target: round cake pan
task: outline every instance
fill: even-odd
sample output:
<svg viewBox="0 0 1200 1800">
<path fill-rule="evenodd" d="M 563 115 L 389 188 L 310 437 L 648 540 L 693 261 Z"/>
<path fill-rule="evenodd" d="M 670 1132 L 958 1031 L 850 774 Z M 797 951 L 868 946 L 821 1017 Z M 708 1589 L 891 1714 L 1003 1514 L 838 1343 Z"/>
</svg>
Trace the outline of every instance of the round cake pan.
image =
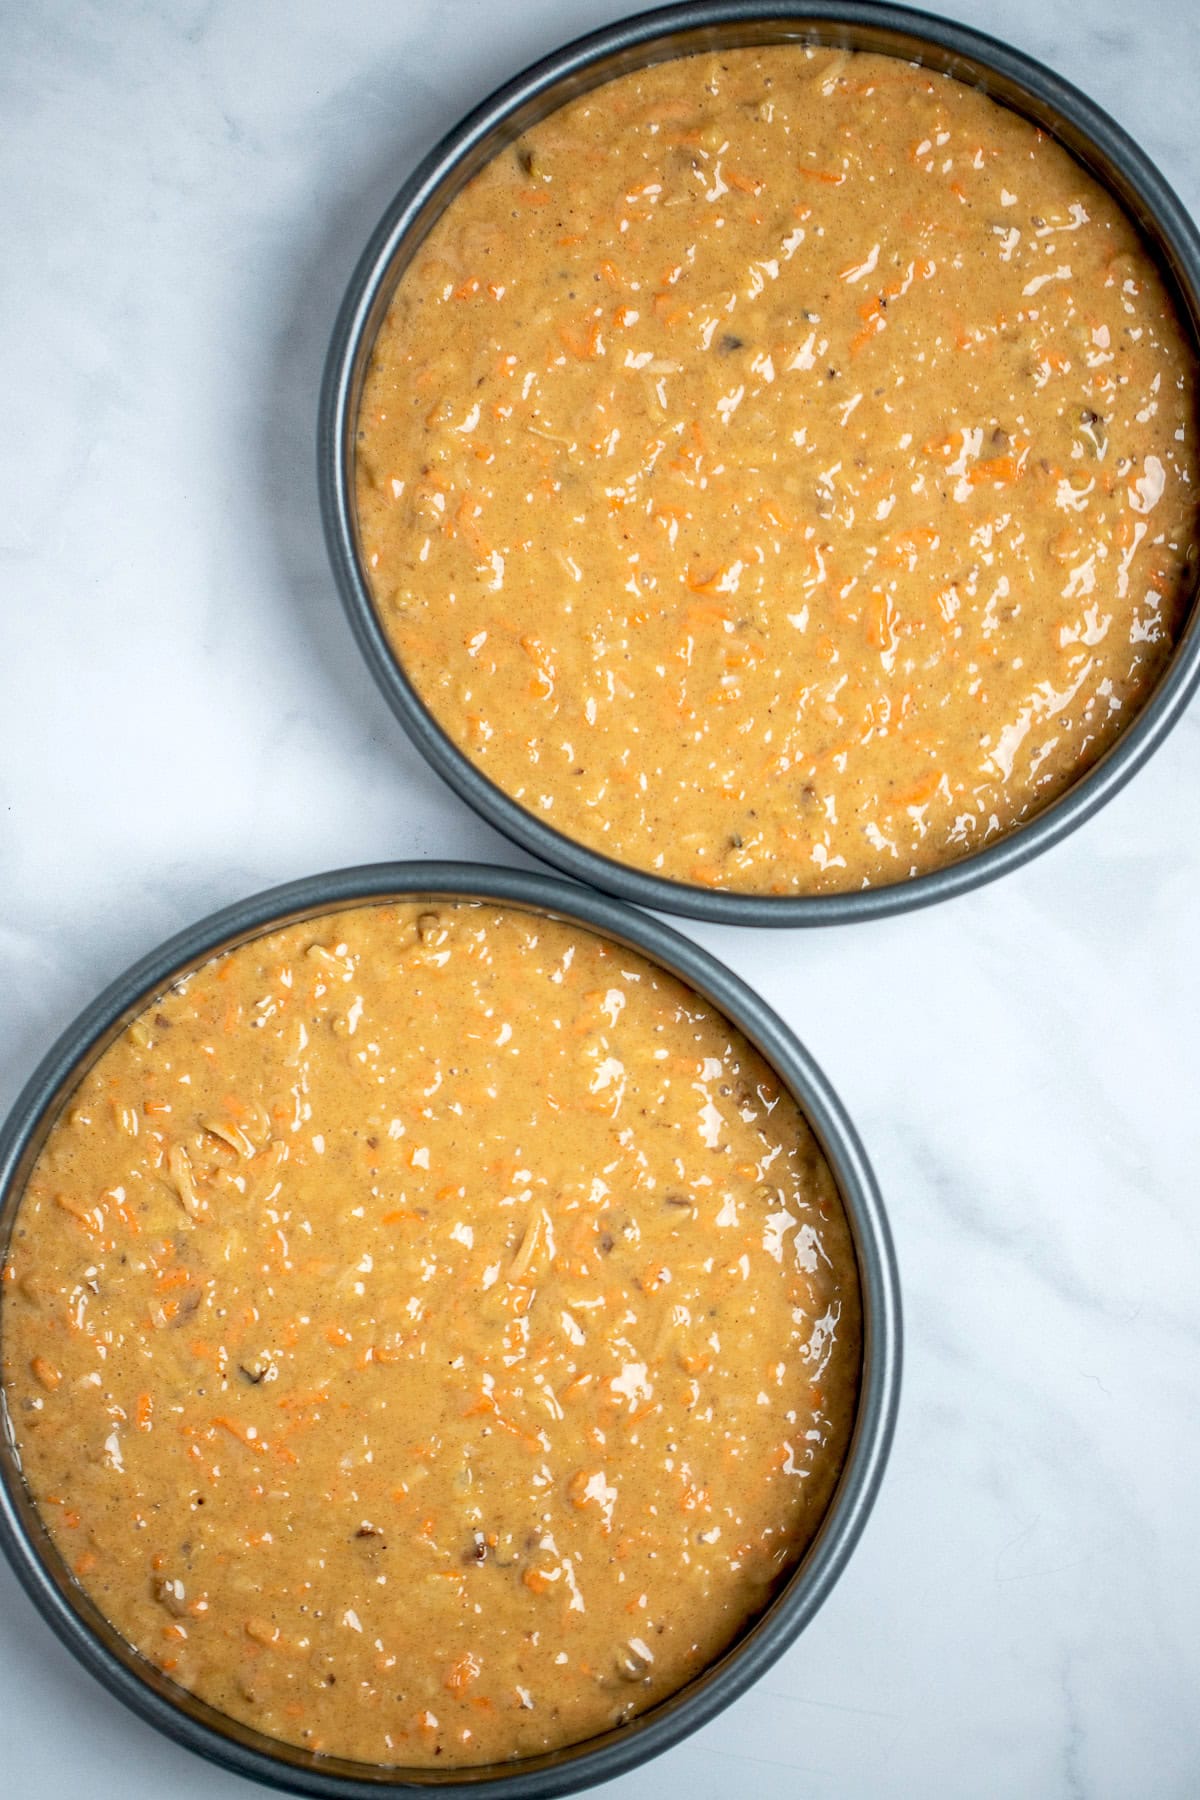
<svg viewBox="0 0 1200 1800">
<path fill-rule="evenodd" d="M 498 151 L 562 104 L 615 77 L 662 60 L 698 52 L 791 42 L 895 54 L 972 84 L 1052 134 L 1111 191 L 1138 225 L 1162 268 L 1185 330 L 1200 347 L 1200 233 L 1154 163 L 1102 109 L 1043 65 L 987 35 L 921 12 L 859 0 L 808 6 L 790 0 L 768 7 L 739 0 L 701 0 L 642 14 L 578 40 L 531 67 L 470 113 L 427 157 L 392 201 L 354 272 L 332 338 L 320 406 L 318 457 L 322 513 L 330 558 L 353 631 L 381 689 L 414 743 L 459 795 L 515 843 L 578 879 L 656 910 L 735 924 L 806 925 L 868 919 L 946 899 L 1020 866 L 1085 820 L 1129 779 L 1178 720 L 1200 677 L 1200 620 L 1193 593 L 1187 625 L 1160 683 L 1123 735 L 1063 796 L 994 844 L 931 873 L 885 886 L 832 895 L 778 896 L 714 890 L 662 878 L 610 858 L 564 835 L 509 797 L 456 746 L 419 698 L 381 627 L 359 551 L 354 488 L 354 441 L 360 397 L 373 345 L 397 285 L 433 225 L 466 184 Z"/>
<path fill-rule="evenodd" d="M 848 1455 L 825 1519 L 797 1570 L 770 1607 L 726 1654 L 685 1689 L 627 1726 L 559 1752 L 502 1765 L 447 1771 L 394 1769 L 323 1758 L 263 1736 L 212 1709 L 170 1681 L 119 1637 L 68 1572 L 50 1539 L 23 1481 L 8 1417 L 0 1434 L 0 1544 L 36 1606 L 79 1661 L 142 1718 L 215 1763 L 285 1791 L 340 1800 L 418 1789 L 484 1790 L 496 1800 L 557 1796 L 606 1780 L 650 1759 L 714 1716 L 761 1675 L 804 1629 L 829 1593 L 863 1529 L 883 1474 L 897 1410 L 901 1360 L 900 1304 L 895 1260 L 883 1206 L 866 1155 L 840 1102 L 812 1058 L 784 1023 L 728 969 L 673 930 L 608 898 L 549 876 L 464 864 L 390 863 L 319 875 L 273 889 L 231 906 L 172 938 L 121 976 L 70 1026 L 33 1075 L 0 1134 L 0 1262 L 4 1258 L 27 1176 L 50 1129 L 83 1076 L 114 1039 L 155 997 L 208 959 L 249 939 L 320 913 L 384 901 L 466 899 L 500 903 L 582 926 L 642 953 L 709 999 L 758 1049 L 794 1095 L 811 1125 L 836 1179 L 854 1239 L 862 1298 L 863 1346 L 858 1410 Z"/>
</svg>

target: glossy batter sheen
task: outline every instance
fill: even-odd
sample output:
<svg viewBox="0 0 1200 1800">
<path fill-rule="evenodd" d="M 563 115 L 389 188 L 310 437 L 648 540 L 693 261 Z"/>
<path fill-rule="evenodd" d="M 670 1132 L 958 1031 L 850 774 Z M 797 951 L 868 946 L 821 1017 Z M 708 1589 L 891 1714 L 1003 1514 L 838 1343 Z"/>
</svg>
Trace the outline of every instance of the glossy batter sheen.
<svg viewBox="0 0 1200 1800">
<path fill-rule="evenodd" d="M 1058 796 L 1120 734 L 1165 668 L 1192 588 L 1197 480 L 1193 360 L 1156 269 L 1118 204 L 1051 138 L 965 84 L 883 56 L 783 47 L 675 60 L 613 82 L 554 114 L 487 166 L 435 227 L 402 281 L 375 350 L 359 417 L 358 500 L 363 550 L 383 623 L 419 694 L 451 737 L 498 785 L 549 825 L 614 858 L 683 882 L 770 893 L 821 892 L 894 882 L 976 851 Z"/>
<path fill-rule="evenodd" d="M 330 914 L 235 949 L 160 998 L 101 1058 L 52 1130 L 16 1219 L 0 1309 L 6 1401 L 28 1484 L 68 1566 L 123 1635 L 176 1681 L 262 1731 L 322 1753 L 393 1764 L 477 1763 L 537 1752 L 606 1730 L 680 1687 L 734 1639 L 794 1563 L 824 1514 L 852 1427 L 859 1372 L 859 1303 L 854 1255 L 832 1177 L 795 1105 L 762 1060 L 705 1001 L 642 958 L 573 927 L 493 906 L 402 904 Z"/>
</svg>

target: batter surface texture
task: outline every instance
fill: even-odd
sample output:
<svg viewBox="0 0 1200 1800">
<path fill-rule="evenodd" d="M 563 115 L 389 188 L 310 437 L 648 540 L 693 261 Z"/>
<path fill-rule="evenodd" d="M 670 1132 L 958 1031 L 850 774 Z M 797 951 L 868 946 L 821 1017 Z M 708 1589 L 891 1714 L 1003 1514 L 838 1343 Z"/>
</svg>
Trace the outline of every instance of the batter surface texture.
<svg viewBox="0 0 1200 1800">
<path fill-rule="evenodd" d="M 1152 259 L 1118 203 L 1058 143 L 972 87 L 886 56 L 783 47 L 677 59 L 610 83 L 553 114 L 495 159 L 455 200 L 414 257 L 378 337 L 359 415 L 357 485 L 362 551 L 382 622 L 418 694 L 451 739 L 505 792 L 547 824 L 618 861 L 685 883 L 764 893 L 820 893 L 896 882 L 975 852 L 1057 798 L 1121 734 L 1165 669 L 1193 586 L 1197 484 L 1193 356 Z"/>
<path fill-rule="evenodd" d="M 125 1638 L 176 1681 L 235 1718 L 314 1751 L 387 1764 L 484 1763 L 561 1746 L 615 1726 L 685 1684 L 735 1639 L 797 1562 L 826 1511 L 853 1426 L 861 1359 L 854 1249 L 831 1173 L 790 1094 L 719 1012 L 664 971 L 584 929 L 495 905 L 403 903 L 330 914 L 256 940 L 209 963 L 154 1003 L 97 1062 L 52 1130 L 22 1199 L 4 1272 L 0 1318 L 6 1404 L 27 1482 L 67 1566 Z"/>
</svg>

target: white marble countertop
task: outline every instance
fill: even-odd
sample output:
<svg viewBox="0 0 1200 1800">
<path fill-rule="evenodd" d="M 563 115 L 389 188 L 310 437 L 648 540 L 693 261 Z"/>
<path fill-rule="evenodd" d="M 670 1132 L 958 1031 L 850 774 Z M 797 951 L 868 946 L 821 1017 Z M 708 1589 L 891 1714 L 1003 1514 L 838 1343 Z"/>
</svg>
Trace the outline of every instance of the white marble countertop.
<svg viewBox="0 0 1200 1800">
<path fill-rule="evenodd" d="M 619 0 L 259 0 L 28 1 L 0 21 L 0 389 L 4 397 L 0 523 L 0 1107 L 77 1009 L 137 954 L 220 903 L 311 870 L 400 856 L 521 860 L 441 786 L 409 746 L 374 688 L 337 605 L 316 515 L 312 438 L 321 359 L 351 261 L 414 159 L 472 102 L 545 49 L 629 9 Z M 766 993 L 812 1047 L 860 1124 L 892 1212 L 907 1302 L 907 1378 L 899 1432 L 883 1494 L 853 1563 L 815 1624 L 751 1694 L 666 1758 L 602 1790 L 614 1800 L 819 1800 L 1193 1797 L 1200 1789 L 1200 1427 L 1200 1297 L 1197 896 L 1200 891 L 1200 717 L 1195 708 L 1156 758 L 1102 815 L 1030 868 L 955 903 L 884 923 L 791 936 L 697 927 L 696 935 Z M 158 1738 L 75 1666 L 0 1567 L 1 1788 L 15 1800 L 231 1800 L 260 1791 Z M 1191 0 L 959 0 L 953 11 L 1041 57 L 1107 105 L 1200 210 L 1195 100 L 1199 72 Z"/>
</svg>

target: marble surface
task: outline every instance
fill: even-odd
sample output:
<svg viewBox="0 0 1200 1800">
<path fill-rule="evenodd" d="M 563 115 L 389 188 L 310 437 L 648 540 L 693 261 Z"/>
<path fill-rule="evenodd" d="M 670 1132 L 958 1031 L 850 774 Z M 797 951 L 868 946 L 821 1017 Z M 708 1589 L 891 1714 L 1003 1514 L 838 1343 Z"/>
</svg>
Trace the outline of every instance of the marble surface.
<svg viewBox="0 0 1200 1800">
<path fill-rule="evenodd" d="M 312 437 L 320 363 L 345 275 L 384 204 L 421 151 L 497 80 L 578 31 L 620 16 L 622 0 L 339 0 L 31 1 L 0 16 L 0 383 L 6 416 L 0 452 L 0 1106 L 83 1002 L 145 947 L 222 902 L 306 871 L 396 856 L 520 859 L 445 790 L 410 749 L 372 685 L 337 606 L 316 520 Z M 1200 1792 L 1199 1305 L 1196 902 L 1200 873 L 1200 714 L 1194 709 L 1154 761 L 1101 816 L 1029 869 L 946 907 L 874 925 L 787 936 L 699 927 L 696 934 L 769 996 L 816 1052 L 860 1123 L 891 1209 L 906 1290 L 908 1367 L 900 1427 L 883 1495 L 852 1565 L 815 1624 L 754 1692 L 666 1759 L 603 1790 L 615 1799 L 814 1800 L 1180 1797 Z M 1 1788 L 16 1799 L 231 1800 L 258 1791 L 155 1736 L 78 1670 L 0 1567 Z M 1096 95 L 1140 140 L 1195 210 L 1200 199 L 1192 0 L 958 0 L 954 11 L 1038 55 Z"/>
</svg>

